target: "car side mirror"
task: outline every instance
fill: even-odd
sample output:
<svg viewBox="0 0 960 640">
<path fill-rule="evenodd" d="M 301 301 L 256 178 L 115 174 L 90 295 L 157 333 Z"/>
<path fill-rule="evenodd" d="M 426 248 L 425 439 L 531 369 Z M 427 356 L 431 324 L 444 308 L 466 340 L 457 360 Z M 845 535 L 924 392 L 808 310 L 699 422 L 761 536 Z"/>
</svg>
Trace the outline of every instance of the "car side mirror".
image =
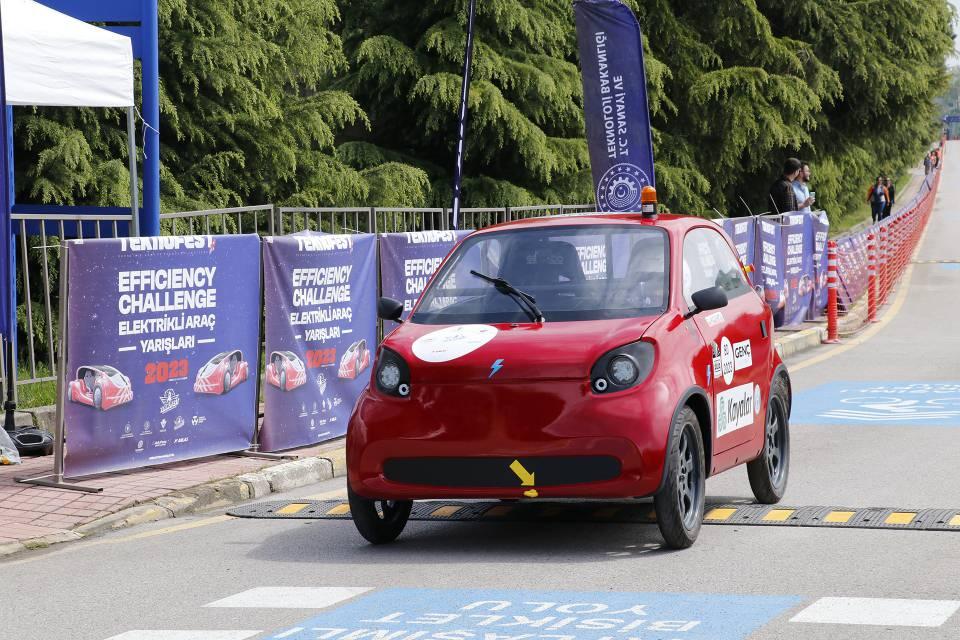
<svg viewBox="0 0 960 640">
<path fill-rule="evenodd" d="M 403 303 L 388 297 L 380 297 L 377 304 L 377 313 L 379 318 L 383 320 L 391 320 L 398 323 L 402 322 L 401 318 L 403 311 Z"/>
<path fill-rule="evenodd" d="M 694 307 L 683 317 L 687 319 L 702 312 L 723 308 L 728 305 L 728 299 L 725 291 L 719 285 L 694 292 L 691 297 Z"/>
</svg>

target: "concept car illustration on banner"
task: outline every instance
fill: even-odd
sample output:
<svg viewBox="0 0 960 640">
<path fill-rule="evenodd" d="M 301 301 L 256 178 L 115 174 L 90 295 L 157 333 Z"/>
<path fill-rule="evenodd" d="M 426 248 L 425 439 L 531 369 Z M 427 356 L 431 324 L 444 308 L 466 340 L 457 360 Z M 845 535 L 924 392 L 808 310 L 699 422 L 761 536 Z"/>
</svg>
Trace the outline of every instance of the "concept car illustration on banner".
<svg viewBox="0 0 960 640">
<path fill-rule="evenodd" d="M 584 113 L 597 205 L 600 211 L 639 211 L 642 187 L 655 185 L 654 160 L 640 26 L 632 11 L 619 0 L 576 0 L 574 8 L 584 91 Z"/>
<path fill-rule="evenodd" d="M 402 318 L 406 319 L 424 288 L 443 260 L 458 242 L 472 232 L 470 229 L 456 231 L 431 231 L 383 234 L 379 235 L 381 287 L 382 295 L 403 302 L 404 308 Z"/>
<path fill-rule="evenodd" d="M 260 301 L 260 249 L 257 235 L 130 238 L 67 241 L 67 344 L 64 412 L 68 446 L 65 459 L 66 474 L 71 477 L 170 462 L 245 449 L 253 440 L 256 419 L 257 385 L 252 373 L 258 369 Z"/>
<path fill-rule="evenodd" d="M 370 369 L 377 346 L 376 301 L 377 292 L 376 237 L 370 234 L 336 235 L 304 233 L 265 239 L 263 246 L 265 297 L 266 358 L 264 364 L 264 420 L 259 439 L 261 451 L 277 451 L 329 440 L 345 433 L 350 412 L 370 377 Z"/>
</svg>

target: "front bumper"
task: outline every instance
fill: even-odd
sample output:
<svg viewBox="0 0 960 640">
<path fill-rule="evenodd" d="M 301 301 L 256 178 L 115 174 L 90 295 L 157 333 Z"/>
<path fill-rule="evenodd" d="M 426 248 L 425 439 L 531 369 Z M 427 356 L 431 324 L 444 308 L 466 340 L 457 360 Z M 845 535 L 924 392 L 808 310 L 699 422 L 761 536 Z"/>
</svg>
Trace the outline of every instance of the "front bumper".
<svg viewBox="0 0 960 640">
<path fill-rule="evenodd" d="M 391 398 L 369 388 L 358 401 L 348 429 L 347 446 L 348 477 L 352 489 L 363 497 L 385 499 L 468 498 L 521 498 L 534 488 L 538 497 L 623 498 L 649 495 L 658 490 L 673 407 L 666 389 L 651 383 L 624 392 L 599 396 L 591 394 L 587 381 L 546 381 L 537 383 L 465 384 L 414 384 L 411 398 Z M 519 471 L 511 468 L 515 460 L 521 464 Z"/>
</svg>

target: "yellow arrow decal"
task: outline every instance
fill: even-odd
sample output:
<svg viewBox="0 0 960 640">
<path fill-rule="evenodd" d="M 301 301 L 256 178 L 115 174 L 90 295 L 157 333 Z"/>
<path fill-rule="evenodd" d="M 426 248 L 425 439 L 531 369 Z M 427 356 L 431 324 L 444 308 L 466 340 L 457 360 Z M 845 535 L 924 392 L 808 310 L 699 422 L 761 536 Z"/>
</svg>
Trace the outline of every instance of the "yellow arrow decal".
<svg viewBox="0 0 960 640">
<path fill-rule="evenodd" d="M 534 486 L 535 482 L 535 474 L 528 472 L 522 464 L 517 460 L 515 460 L 511 463 L 510 468 L 518 477 L 521 481 L 521 486 Z"/>
</svg>

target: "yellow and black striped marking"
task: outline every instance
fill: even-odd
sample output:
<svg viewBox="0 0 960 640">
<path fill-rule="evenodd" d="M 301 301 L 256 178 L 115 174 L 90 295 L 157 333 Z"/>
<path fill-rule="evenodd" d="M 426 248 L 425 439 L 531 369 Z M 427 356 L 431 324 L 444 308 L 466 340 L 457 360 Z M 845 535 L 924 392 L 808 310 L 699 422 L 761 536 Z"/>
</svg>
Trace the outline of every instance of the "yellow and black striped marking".
<svg viewBox="0 0 960 640">
<path fill-rule="evenodd" d="M 718 504 L 707 506 L 703 523 L 714 525 L 820 527 L 874 529 L 900 529 L 934 531 L 960 531 L 960 509 L 849 508 L 814 506 L 798 507 L 745 504 Z M 581 503 L 575 502 L 477 502 L 439 500 L 415 502 L 410 518 L 419 521 L 598 522 L 652 524 L 656 519 L 652 504 L 648 502 Z M 236 507 L 228 513 L 233 516 L 247 518 L 288 519 L 347 519 L 351 517 L 348 503 L 340 500 L 267 502 Z"/>
</svg>

